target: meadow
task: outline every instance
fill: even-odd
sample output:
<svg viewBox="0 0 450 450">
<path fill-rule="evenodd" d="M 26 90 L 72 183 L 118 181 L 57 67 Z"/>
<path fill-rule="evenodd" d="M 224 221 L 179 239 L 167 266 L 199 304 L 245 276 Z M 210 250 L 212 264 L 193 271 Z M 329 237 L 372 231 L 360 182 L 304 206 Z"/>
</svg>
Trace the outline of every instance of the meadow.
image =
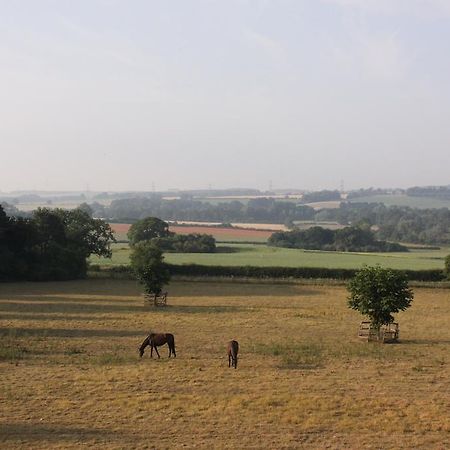
<svg viewBox="0 0 450 450">
<path fill-rule="evenodd" d="M 413 208 L 425 209 L 430 208 L 450 208 L 450 200 L 443 200 L 434 198 L 422 197 L 415 197 L 404 195 L 373 195 L 375 196 L 360 197 L 346 200 L 352 203 L 382 203 L 388 206 L 405 206 Z"/>
<path fill-rule="evenodd" d="M 402 449 L 412 448 L 441 449 L 450 447 L 450 359 L 450 290 L 416 289 L 413 307 L 397 316 L 400 326 L 400 344 L 383 344 L 360 342 L 355 334 L 362 316 L 346 307 L 346 290 L 342 287 L 289 284 L 250 284 L 173 281 L 169 287 L 169 307 L 156 309 L 144 305 L 138 285 L 131 281 L 107 280 L 86 280 L 73 282 L 2 284 L 0 294 L 0 412 L 0 447 L 9 449 L 92 448 L 122 449 L 129 448 L 169 449 L 178 448 L 261 448 Z M 150 329 L 175 333 L 177 358 L 167 359 L 167 348 L 161 348 L 161 360 L 150 359 L 148 352 L 139 360 L 137 348 Z M 240 342 L 240 357 L 237 370 L 227 368 L 226 342 L 234 338 Z"/>
<path fill-rule="evenodd" d="M 444 257 L 450 253 L 450 249 L 444 248 L 437 250 L 427 250 L 415 249 L 409 252 L 391 253 L 360 253 L 338 252 L 311 251 L 296 249 L 288 249 L 272 247 L 263 244 L 225 243 L 218 244 L 218 251 L 214 253 L 165 253 L 165 261 L 172 264 L 190 264 L 234 266 L 246 266 L 313 267 L 338 268 L 361 268 L 364 264 L 371 265 L 380 264 L 381 266 L 404 270 L 444 269 Z M 89 258 L 92 263 L 104 266 L 129 264 L 130 249 L 127 243 L 112 245 L 113 255 L 111 259 L 93 257 Z"/>
</svg>

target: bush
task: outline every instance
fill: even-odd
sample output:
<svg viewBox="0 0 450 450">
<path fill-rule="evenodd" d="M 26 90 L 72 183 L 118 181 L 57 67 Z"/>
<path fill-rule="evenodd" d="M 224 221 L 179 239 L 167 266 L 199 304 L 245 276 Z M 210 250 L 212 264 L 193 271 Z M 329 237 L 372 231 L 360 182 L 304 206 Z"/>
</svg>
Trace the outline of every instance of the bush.
<svg viewBox="0 0 450 450">
<path fill-rule="evenodd" d="M 445 272 L 447 276 L 448 279 L 450 279 L 450 255 L 446 255 L 448 256 L 445 259 Z"/>
</svg>

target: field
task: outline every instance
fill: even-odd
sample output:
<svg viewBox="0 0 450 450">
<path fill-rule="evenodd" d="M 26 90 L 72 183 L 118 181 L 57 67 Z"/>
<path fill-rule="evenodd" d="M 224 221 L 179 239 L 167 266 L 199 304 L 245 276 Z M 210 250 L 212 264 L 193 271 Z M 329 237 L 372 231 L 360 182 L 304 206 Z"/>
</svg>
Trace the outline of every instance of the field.
<svg viewBox="0 0 450 450">
<path fill-rule="evenodd" d="M 217 241 L 227 242 L 228 241 L 259 242 L 266 242 L 267 240 L 273 232 L 268 230 L 256 229 L 232 228 L 226 227 L 185 225 L 181 226 L 174 225 L 170 225 L 169 230 L 178 234 L 186 234 L 195 233 L 212 235 Z M 130 227 L 130 224 L 121 224 L 111 223 L 110 225 L 115 235 L 117 240 L 127 240 L 127 233 Z"/>
<path fill-rule="evenodd" d="M 383 203 L 387 206 L 407 206 L 413 208 L 425 209 L 430 208 L 450 208 L 450 201 L 424 197 L 412 197 L 404 195 L 375 195 L 373 196 L 363 197 L 346 200 L 355 203 Z"/>
<path fill-rule="evenodd" d="M 448 417 L 450 406 L 450 290 L 416 289 L 413 307 L 399 315 L 401 343 L 388 345 L 359 342 L 355 335 L 361 316 L 346 307 L 346 290 L 340 287 L 279 284 L 193 283 L 173 282 L 169 288 L 169 306 L 158 310 L 144 306 L 138 287 L 132 281 L 88 280 L 79 282 L 3 284 L 0 296 L 0 372 L 0 447 L 12 449 L 87 448 L 150 448 L 154 449 L 191 448 L 265 448 L 398 449 L 405 448 L 442 449 L 450 447 L 450 424 Z M 150 329 L 173 332 L 176 338 L 177 359 L 167 359 L 167 348 L 161 349 L 162 360 L 151 360 L 147 353 L 139 360 L 136 349 Z M 227 368 L 225 344 L 232 337 L 240 342 L 241 352 L 237 370 Z"/>
<path fill-rule="evenodd" d="M 243 266 L 245 265 L 258 266 L 305 267 L 345 268 L 360 268 L 363 264 L 372 265 L 379 264 L 384 267 L 415 270 L 428 269 L 444 269 L 444 257 L 450 253 L 450 249 L 446 248 L 439 250 L 422 250 L 418 249 L 405 253 L 353 253 L 310 251 L 269 247 L 265 245 L 247 244 L 224 244 L 219 244 L 217 253 L 165 253 L 165 261 L 174 264 L 187 264 L 192 263 L 206 265 Z M 128 244 L 114 244 L 113 249 L 113 258 L 109 259 L 94 257 L 90 259 L 93 264 L 108 265 L 119 265 L 128 264 L 130 251 Z"/>
</svg>

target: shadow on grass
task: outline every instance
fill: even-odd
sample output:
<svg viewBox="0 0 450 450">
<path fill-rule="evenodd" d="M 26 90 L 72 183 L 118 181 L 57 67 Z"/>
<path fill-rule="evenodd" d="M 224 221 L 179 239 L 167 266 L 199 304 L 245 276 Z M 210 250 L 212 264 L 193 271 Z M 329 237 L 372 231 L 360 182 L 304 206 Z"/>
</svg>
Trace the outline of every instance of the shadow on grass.
<svg viewBox="0 0 450 450">
<path fill-rule="evenodd" d="M 54 302 L 76 303 L 82 301 L 117 303 L 121 305 L 130 300 L 139 296 L 142 292 L 136 281 L 125 280 L 93 279 L 63 282 L 23 283 L 7 283 L 2 286 L 2 292 L 0 296 L 0 306 L 3 301 L 15 300 L 22 301 L 44 300 L 49 303 Z M 168 287 L 169 297 L 234 297 L 239 296 L 294 297 L 323 295 L 323 291 L 318 287 L 313 288 L 287 283 L 285 281 L 261 280 L 234 281 L 228 278 L 219 281 L 202 278 L 185 281 L 172 281 Z M 99 296 L 102 298 L 89 298 L 93 296 Z M 73 295 L 78 298 L 71 297 Z"/>
<path fill-rule="evenodd" d="M 60 338 L 69 337 L 127 337 L 131 336 L 138 337 L 142 336 L 142 331 L 118 330 L 101 330 L 85 329 L 41 328 L 23 328 L 9 327 L 11 328 L 0 327 L 0 336 L 31 337 L 62 337 Z"/>
<path fill-rule="evenodd" d="M 76 427 L 47 424 L 36 422 L 28 423 L 7 422 L 0 424 L 0 441 L 12 441 L 17 440 L 22 441 L 40 441 L 51 442 L 70 441 L 74 440 L 79 442 L 88 439 L 115 440 L 130 437 L 128 433 L 118 432 L 114 430 L 106 429 Z"/>
<path fill-rule="evenodd" d="M 239 307 L 235 306 L 200 306 L 178 305 L 175 306 L 169 305 L 168 306 L 159 308 L 151 306 L 146 308 L 146 311 L 149 311 L 157 313 L 164 313 L 168 312 L 172 313 L 193 314 L 211 314 L 222 313 L 241 312 L 246 310 L 246 308 Z"/>
<path fill-rule="evenodd" d="M 27 302 L 16 302 L 12 301 L 4 302 L 0 302 L 0 312 L 7 312 L 42 313 L 91 313 L 108 313 L 112 312 L 129 313 L 142 312 L 145 310 L 144 305 L 139 306 L 130 304 L 124 304 L 124 301 L 119 304 L 112 304 L 108 302 L 100 303 L 81 302 L 68 301 L 59 297 L 60 298 L 50 301 L 40 302 L 29 301 Z"/>
<path fill-rule="evenodd" d="M 448 339 L 400 339 L 400 340 L 396 342 L 396 344 L 403 345 L 440 345 L 438 344 L 445 345 L 450 345 L 450 340 Z"/>
<path fill-rule="evenodd" d="M 24 312 L 23 314 L 5 314 L 3 317 L 4 320 L 18 320 L 41 321 L 52 321 L 56 320 L 61 321 L 93 321 L 98 320 L 101 318 L 99 316 L 91 315 L 63 315 L 63 316 L 51 314 L 41 314 L 37 313 L 33 314 L 28 314 L 28 312 Z M 102 321 L 115 321 L 121 318 L 119 317 L 109 317 L 101 316 Z"/>
</svg>

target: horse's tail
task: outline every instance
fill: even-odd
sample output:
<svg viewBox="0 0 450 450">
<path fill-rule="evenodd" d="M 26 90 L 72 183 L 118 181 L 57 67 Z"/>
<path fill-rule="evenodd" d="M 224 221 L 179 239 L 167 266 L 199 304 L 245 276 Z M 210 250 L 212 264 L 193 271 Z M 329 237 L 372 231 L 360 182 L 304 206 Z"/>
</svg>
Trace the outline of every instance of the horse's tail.
<svg viewBox="0 0 450 450">
<path fill-rule="evenodd" d="M 167 333 L 166 336 L 167 341 L 169 348 L 169 349 L 173 354 L 175 358 L 176 356 L 175 341 L 174 336 L 173 334 Z"/>
<path fill-rule="evenodd" d="M 149 345 L 150 345 L 150 336 L 147 336 L 141 345 L 139 349 L 140 357 L 142 357 L 144 353 L 145 348 Z"/>
</svg>

